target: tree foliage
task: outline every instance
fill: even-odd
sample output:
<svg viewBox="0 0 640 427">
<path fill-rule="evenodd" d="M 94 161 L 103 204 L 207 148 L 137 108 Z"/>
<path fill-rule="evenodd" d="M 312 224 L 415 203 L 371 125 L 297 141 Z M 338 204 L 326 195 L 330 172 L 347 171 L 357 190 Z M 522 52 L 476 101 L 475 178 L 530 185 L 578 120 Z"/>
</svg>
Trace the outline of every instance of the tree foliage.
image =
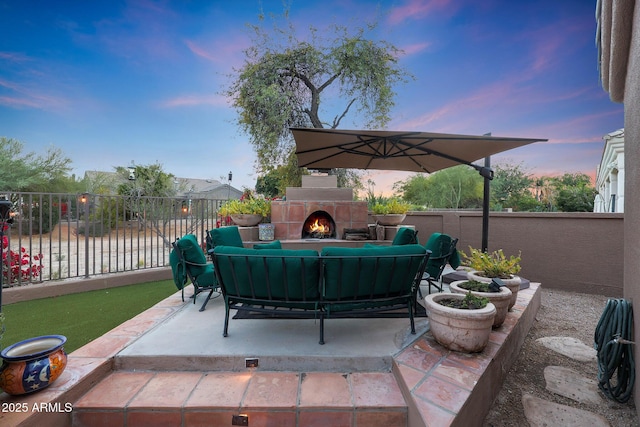
<svg viewBox="0 0 640 427">
<path fill-rule="evenodd" d="M 263 175 L 279 166 L 292 166 L 293 141 L 289 127 L 337 128 L 350 111 L 362 118 L 364 127 L 384 127 L 390 119 L 389 114 L 394 104 L 394 85 L 410 76 L 398 65 L 397 58 L 401 51 L 386 41 L 375 41 L 367 37 L 376 25 L 351 30 L 347 27 L 336 25 L 323 31 L 311 27 L 307 38 L 299 37 L 285 12 L 286 28 L 275 27 L 269 32 L 261 26 L 252 26 L 252 44 L 245 52 L 247 62 L 240 68 L 235 70 L 229 87 L 224 90 L 238 113 L 238 125 L 248 134 L 257 156 L 256 170 Z M 300 177 L 290 173 L 280 179 L 290 184 Z M 353 174 L 342 173 L 348 181 L 354 178 Z"/>
<path fill-rule="evenodd" d="M 0 170 L 0 189 L 11 191 L 56 192 L 67 190 L 68 186 L 75 184 L 75 179 L 69 177 L 71 160 L 65 156 L 60 149 L 53 147 L 48 148 L 43 154 L 32 153 L 24 153 L 24 144 L 16 139 L 0 137 L 0 159 L 2 159 L 2 166 Z"/>
<path fill-rule="evenodd" d="M 558 210 L 565 212 L 593 212 L 594 202 L 594 198 L 597 193 L 596 189 L 592 186 L 590 176 L 581 173 L 567 174 L 553 180 L 553 184 L 557 191 L 555 200 Z"/>
<path fill-rule="evenodd" d="M 541 177 L 535 178 L 525 170 L 521 164 L 502 163 L 494 167 L 494 178 L 491 182 L 491 207 L 494 211 L 509 208 L 515 211 L 543 211 L 592 212 L 596 190 L 592 185 L 589 176 L 580 173 L 564 175 L 560 177 Z M 410 177 L 406 180 L 396 183 L 394 187 L 404 199 L 414 204 L 432 208 L 477 208 L 482 206 L 483 188 L 483 180 L 474 169 L 466 166 L 455 166 L 430 175 L 418 174 Z"/>
<path fill-rule="evenodd" d="M 142 196 L 157 197 L 172 197 L 176 195 L 177 190 L 174 182 L 175 178 L 173 174 L 167 173 L 162 169 L 162 165 L 158 163 L 146 166 L 138 165 L 132 168 L 122 167 L 116 167 L 116 172 L 121 178 L 121 183 L 118 187 L 118 194 L 128 196 L 134 196 L 138 197 Z M 131 170 L 133 170 L 133 175 L 131 175 Z"/>
<path fill-rule="evenodd" d="M 410 177 L 404 181 L 396 183 L 395 187 L 402 195 L 403 199 L 413 204 L 424 206 L 428 208 L 441 208 L 460 209 L 477 208 L 482 206 L 483 188 L 483 180 L 475 169 L 465 165 L 461 165 L 442 170 L 429 175 L 419 174 Z"/>
</svg>

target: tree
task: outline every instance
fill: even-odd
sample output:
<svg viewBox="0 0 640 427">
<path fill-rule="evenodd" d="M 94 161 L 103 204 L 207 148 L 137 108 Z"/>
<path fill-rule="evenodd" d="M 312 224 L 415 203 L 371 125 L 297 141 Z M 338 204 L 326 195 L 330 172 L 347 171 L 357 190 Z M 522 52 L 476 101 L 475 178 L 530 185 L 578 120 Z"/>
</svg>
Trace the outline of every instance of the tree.
<svg viewBox="0 0 640 427">
<path fill-rule="evenodd" d="M 171 247 L 171 243 L 168 237 L 169 231 L 169 223 L 180 215 L 184 201 L 176 198 L 179 189 L 175 182 L 174 175 L 164 172 L 161 165 L 157 163 L 149 166 L 136 165 L 134 168 L 116 167 L 116 172 L 121 178 L 121 183 L 118 187 L 118 194 L 124 197 L 124 202 L 126 210 L 130 215 L 139 221 L 142 226 L 152 228 L 163 240 L 167 247 Z M 196 225 L 191 224 L 191 229 L 187 230 L 187 235 Z"/>
<path fill-rule="evenodd" d="M 28 153 L 23 153 L 24 144 L 18 140 L 0 137 L 0 159 L 2 159 L 2 166 L 0 170 L 0 189 L 7 191 L 22 191 L 45 192 L 62 191 L 66 189 L 66 185 L 70 185 L 67 175 L 71 169 L 71 160 L 65 156 L 60 149 L 53 147 L 48 148 L 44 154 Z"/>
<path fill-rule="evenodd" d="M 427 176 L 420 174 L 410 177 L 406 180 L 393 185 L 402 195 L 403 199 L 413 204 L 417 204 L 432 208 L 447 208 L 452 209 L 477 208 L 482 206 L 483 190 L 483 181 L 476 170 L 466 165 L 461 165 L 442 170 Z"/>
<path fill-rule="evenodd" d="M 351 35 L 346 27 L 335 25 L 323 32 L 311 26 L 308 40 L 299 39 L 285 12 L 286 30 L 275 26 L 271 33 L 258 26 L 250 26 L 253 31 L 252 44 L 245 52 L 247 62 L 239 69 L 235 69 L 232 83 L 225 91 L 239 115 L 238 124 L 248 135 L 257 155 L 256 169 L 263 174 L 279 166 L 292 165 L 293 141 L 289 127 L 337 128 L 352 109 L 363 118 L 365 127 L 384 127 L 390 119 L 389 114 L 394 104 L 394 84 L 407 78 L 408 74 L 397 65 L 397 58 L 401 51 L 385 41 L 376 41 L 366 38 L 366 32 L 374 30 L 375 24 L 366 29 L 356 28 Z M 341 106 L 334 106 L 337 112 L 331 121 L 323 117 L 331 114 L 324 101 L 332 99 Z M 296 176 L 290 174 L 282 177 L 283 182 L 295 184 Z M 347 182 L 359 175 L 344 173 Z M 333 39 L 323 38 L 322 34 L 333 34 Z"/>
<path fill-rule="evenodd" d="M 556 197 L 555 204 L 560 211 L 567 212 L 593 212 L 594 202 L 594 198 L 597 193 L 596 189 L 592 186 L 590 177 L 586 174 L 578 173 L 571 174 L 567 173 L 561 177 L 555 178 L 554 183 L 556 190 Z"/>
<path fill-rule="evenodd" d="M 494 169 L 494 178 L 491 183 L 491 202 L 494 210 L 500 210 L 506 208 L 510 208 L 516 211 L 533 211 L 540 210 L 540 204 L 533 195 L 530 190 L 535 181 L 525 170 L 522 164 L 515 165 L 508 163 L 496 165 Z"/>
</svg>

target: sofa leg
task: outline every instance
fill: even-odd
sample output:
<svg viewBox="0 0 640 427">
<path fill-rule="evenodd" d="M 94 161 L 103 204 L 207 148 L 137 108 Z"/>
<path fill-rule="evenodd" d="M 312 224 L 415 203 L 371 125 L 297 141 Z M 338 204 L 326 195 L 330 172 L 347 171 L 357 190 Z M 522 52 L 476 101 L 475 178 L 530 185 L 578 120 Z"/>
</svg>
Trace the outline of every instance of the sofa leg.
<svg viewBox="0 0 640 427">
<path fill-rule="evenodd" d="M 320 338 L 319 343 L 320 345 L 324 345 L 324 318 L 322 315 L 320 318 Z"/>
</svg>

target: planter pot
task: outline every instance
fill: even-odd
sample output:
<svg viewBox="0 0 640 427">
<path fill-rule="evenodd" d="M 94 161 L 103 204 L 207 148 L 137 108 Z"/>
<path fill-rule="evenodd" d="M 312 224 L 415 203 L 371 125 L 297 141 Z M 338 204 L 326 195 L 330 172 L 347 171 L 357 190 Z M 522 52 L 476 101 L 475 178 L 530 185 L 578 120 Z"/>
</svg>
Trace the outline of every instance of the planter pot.
<svg viewBox="0 0 640 427">
<path fill-rule="evenodd" d="M 0 369 L 0 388 L 10 395 L 21 395 L 35 392 L 47 387 L 61 375 L 67 365 L 67 356 L 63 347 L 67 339 L 61 335 L 47 335 L 23 340 L 8 347 L 0 353 L 4 363 Z"/>
<path fill-rule="evenodd" d="M 438 343 L 451 350 L 468 353 L 481 352 L 487 345 L 496 313 L 496 307 L 491 303 L 481 309 L 458 309 L 441 305 L 438 301 L 445 299 L 463 299 L 465 295 L 452 293 L 438 293 L 428 295 L 425 299 L 426 311 L 428 316 L 431 332 Z"/>
<path fill-rule="evenodd" d="M 512 292 L 511 300 L 509 306 L 509 311 L 514 306 L 517 299 L 517 295 L 520 288 L 521 278 L 513 274 L 511 279 L 501 279 L 505 284 Z M 468 280 L 473 280 L 490 283 L 493 279 L 482 275 L 481 276 L 482 272 L 472 270 L 472 271 L 467 272 L 467 276 Z"/>
<path fill-rule="evenodd" d="M 488 298 L 495 307 L 496 309 L 496 314 L 493 325 L 494 328 L 501 326 L 505 319 L 508 311 L 509 305 L 511 301 L 512 293 L 509 288 L 505 286 L 500 288 L 500 292 L 489 292 L 471 291 L 473 295 Z M 469 291 L 460 286 L 468 280 L 463 280 L 461 281 L 455 281 L 449 284 L 451 292 L 456 293 L 465 294 Z"/>
<path fill-rule="evenodd" d="M 244 226 L 249 227 L 258 225 L 262 220 L 263 216 L 256 214 L 234 214 L 230 216 L 233 222 L 239 226 Z"/>
<path fill-rule="evenodd" d="M 386 215 L 373 215 L 373 217 L 378 224 L 386 226 L 396 226 L 402 223 L 406 217 L 406 214 L 388 214 Z"/>
</svg>

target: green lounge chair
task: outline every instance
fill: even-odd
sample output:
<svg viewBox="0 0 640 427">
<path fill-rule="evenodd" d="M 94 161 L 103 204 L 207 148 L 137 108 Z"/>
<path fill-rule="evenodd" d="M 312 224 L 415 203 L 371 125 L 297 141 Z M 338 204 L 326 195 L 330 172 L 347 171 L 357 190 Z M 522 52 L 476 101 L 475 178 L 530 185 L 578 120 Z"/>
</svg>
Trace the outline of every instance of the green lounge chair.
<svg viewBox="0 0 640 427">
<path fill-rule="evenodd" d="M 173 248 L 170 254 L 170 263 L 172 270 L 174 282 L 178 288 L 182 291 L 182 298 L 184 302 L 184 288 L 189 280 L 194 286 L 194 293 L 192 297 L 195 305 L 197 295 L 202 292 L 207 290 L 210 292 L 199 311 L 204 311 L 206 305 L 211 298 L 213 294 L 219 287 L 214 272 L 214 268 L 212 264 L 208 262 L 194 235 L 190 234 L 184 236 L 172 244 Z"/>
</svg>

